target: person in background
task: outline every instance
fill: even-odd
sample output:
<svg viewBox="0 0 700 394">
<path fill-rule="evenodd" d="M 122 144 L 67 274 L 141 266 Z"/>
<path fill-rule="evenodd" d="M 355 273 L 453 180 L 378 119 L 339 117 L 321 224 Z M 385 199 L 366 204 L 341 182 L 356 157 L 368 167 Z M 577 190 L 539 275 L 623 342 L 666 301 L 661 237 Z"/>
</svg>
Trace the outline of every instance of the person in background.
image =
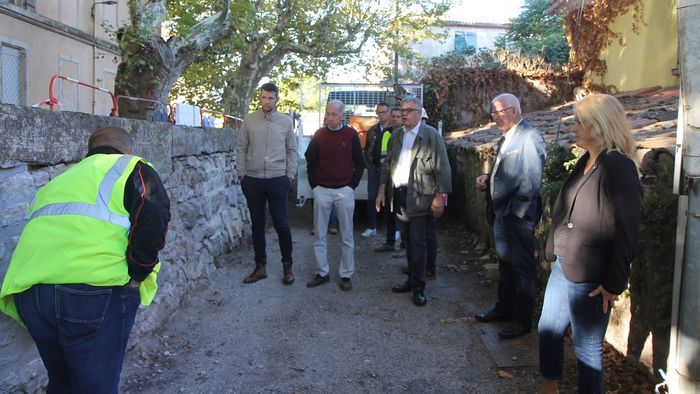
<svg viewBox="0 0 700 394">
<path fill-rule="evenodd" d="M 34 198 L 28 205 L 29 219 L 21 234 L 8 267 L 0 292 L 0 310 L 27 328 L 35 343 L 48 374 L 47 393 L 117 393 L 127 342 L 132 329 L 139 304 L 150 305 L 157 291 L 156 274 L 160 268 L 158 254 L 165 244 L 168 223 L 170 219 L 170 203 L 160 178 L 150 163 L 133 154 L 133 142 L 128 132 L 118 127 L 106 127 L 96 131 L 89 138 L 87 156 L 38 190 Z"/>
<path fill-rule="evenodd" d="M 495 244 L 499 267 L 498 298 L 496 305 L 488 312 L 475 315 L 476 320 L 482 322 L 506 321 L 511 323 L 497 334 L 502 339 L 513 339 L 530 332 L 535 301 L 537 270 L 537 262 L 534 255 L 535 244 L 534 229 L 542 214 L 540 189 L 546 149 L 544 139 L 539 131 L 522 118 L 519 100 L 511 94 L 503 93 L 493 98 L 491 113 L 496 125 L 503 133 L 497 147 L 497 154 L 490 174 L 479 175 L 476 179 L 477 190 L 485 191 L 487 199 L 487 220 L 493 227 Z"/>
<path fill-rule="evenodd" d="M 392 208 L 402 223 L 402 234 L 406 235 L 408 261 L 410 270 L 408 279 L 403 283 L 393 287 L 392 291 L 398 293 L 413 292 L 412 301 L 416 306 L 424 306 L 428 302 L 425 296 L 426 264 L 426 229 L 432 216 L 439 217 L 444 213 L 443 194 L 451 191 L 451 170 L 443 139 L 433 127 L 420 124 L 422 104 L 421 100 L 411 97 L 401 100 L 401 110 L 403 126 L 402 131 L 392 136 L 392 146 L 382 169 L 382 177 L 375 207 L 379 211 L 385 202 L 385 189 L 389 176 L 394 187 L 391 194 Z"/>
<path fill-rule="evenodd" d="M 367 228 L 363 231 L 361 235 L 366 238 L 376 235 L 377 221 L 378 213 L 371 202 L 375 201 L 378 191 L 379 186 L 381 165 L 382 158 L 386 155 L 385 134 L 387 135 L 386 142 L 390 138 L 392 129 L 391 126 L 391 114 L 388 104 L 382 102 L 376 105 L 376 114 L 379 122 L 373 126 L 368 130 L 366 140 L 366 148 L 364 151 L 364 156 L 367 172 L 368 201 L 367 208 Z"/>
<path fill-rule="evenodd" d="M 317 267 L 317 274 L 307 283 L 307 287 L 316 287 L 329 281 L 329 268 L 327 250 L 327 229 L 331 208 L 335 206 L 340 228 L 340 233 L 342 240 L 340 265 L 339 270 L 341 291 L 350 291 L 352 287 L 351 278 L 354 272 L 354 253 L 353 220 L 355 202 L 354 191 L 361 179 L 364 168 L 364 163 L 360 141 L 358 134 L 352 127 L 343 125 L 344 113 L 344 104 L 338 100 L 330 100 L 326 106 L 324 122 L 325 126 L 316 131 L 305 153 L 309 183 L 312 189 L 314 202 L 314 257 Z"/>
<path fill-rule="evenodd" d="M 592 94 L 575 103 L 573 132 L 578 146 L 586 151 L 577 162 L 558 195 L 552 214 L 552 220 L 546 248 L 546 258 L 554 262 L 546 289 L 539 325 L 540 370 L 543 378 L 541 393 L 558 393 L 558 380 L 562 377 L 564 350 L 564 338 L 570 325 L 578 367 L 578 393 L 604 393 L 603 362 L 603 342 L 614 301 L 627 288 L 631 262 L 636 255 L 639 241 L 641 187 L 634 158 L 636 149 L 623 107 L 615 97 L 602 94 Z"/>
<path fill-rule="evenodd" d="M 386 239 L 385 243 L 375 248 L 375 252 L 391 252 L 395 251 L 395 244 L 397 240 L 401 240 L 404 249 L 405 245 L 399 231 L 398 220 L 392 209 L 383 209 L 386 214 L 387 222 Z M 382 164 L 386 160 L 386 156 L 390 154 L 389 149 L 391 145 L 391 138 L 394 132 L 401 129 L 402 124 L 400 108 L 391 108 L 391 127 L 384 132 L 382 139 Z M 388 189 L 385 185 L 385 189 L 389 192 L 391 185 Z M 400 257 L 404 257 L 405 253 L 399 256 Z M 392 182 L 389 178 L 388 182 Z"/>
<path fill-rule="evenodd" d="M 250 211 L 253 243 L 255 254 L 255 269 L 242 282 L 248 284 L 267 278 L 266 267 L 267 259 L 266 250 L 265 227 L 266 216 L 265 209 L 268 204 L 274 227 L 278 235 L 283 271 L 282 284 L 291 285 L 295 279 L 292 267 L 293 262 L 292 255 L 293 248 L 291 231 L 288 221 L 288 193 L 297 173 L 297 142 L 291 117 L 277 111 L 276 106 L 279 100 L 279 89 L 273 82 L 261 85 L 260 94 L 261 109 L 245 116 L 243 124 L 239 131 L 237 143 L 237 164 L 240 183 Z"/>
</svg>

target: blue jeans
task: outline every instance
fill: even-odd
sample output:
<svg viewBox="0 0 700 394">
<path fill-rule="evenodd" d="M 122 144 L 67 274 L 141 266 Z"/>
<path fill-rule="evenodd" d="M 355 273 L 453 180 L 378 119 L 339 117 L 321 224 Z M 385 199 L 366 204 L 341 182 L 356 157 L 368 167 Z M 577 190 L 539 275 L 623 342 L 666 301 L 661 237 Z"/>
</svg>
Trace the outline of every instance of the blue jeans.
<svg viewBox="0 0 700 394">
<path fill-rule="evenodd" d="M 603 366 L 603 344 L 610 314 L 602 313 L 602 294 L 592 298 L 587 295 L 598 287 L 599 283 L 576 283 L 568 281 L 564 276 L 561 266 L 562 257 L 557 257 L 547 284 L 542 311 L 538 327 L 539 338 L 540 372 L 545 379 L 558 380 L 562 377 L 564 352 L 564 336 L 569 325 L 571 326 L 573 343 L 577 359 L 578 371 L 578 385 L 579 393 L 604 393 Z"/>
<path fill-rule="evenodd" d="M 367 229 L 377 229 L 377 213 L 375 203 L 378 194 L 380 179 L 380 167 L 367 166 L 367 171 L 368 176 L 367 185 L 368 194 L 367 203 Z"/>
<path fill-rule="evenodd" d="M 537 262 L 534 256 L 535 241 L 534 234 L 534 223 L 526 219 L 519 218 L 512 213 L 502 217 L 496 217 L 493 226 L 495 245 L 499 266 L 498 300 L 495 309 L 499 314 L 510 317 L 512 321 L 528 328 L 531 327 L 531 322 L 534 311 L 534 301 L 536 289 Z"/>
<path fill-rule="evenodd" d="M 288 192 L 291 185 L 289 179 L 285 176 L 267 179 L 245 176 L 241 183 L 242 190 L 246 198 L 250 213 L 253 243 L 255 255 L 254 259 L 257 264 L 266 264 L 267 260 L 266 251 L 265 226 L 266 215 L 265 208 L 268 203 L 273 224 L 278 236 L 282 262 L 292 263 L 292 239 L 290 227 L 288 221 Z"/>
<path fill-rule="evenodd" d="M 139 289 L 126 286 L 99 287 L 82 284 L 68 285 L 36 285 L 25 291 L 14 296 L 16 305 L 20 316 L 35 343 L 48 374 L 49 381 L 47 389 L 47 393 L 117 393 L 126 346 L 140 301 Z"/>
</svg>

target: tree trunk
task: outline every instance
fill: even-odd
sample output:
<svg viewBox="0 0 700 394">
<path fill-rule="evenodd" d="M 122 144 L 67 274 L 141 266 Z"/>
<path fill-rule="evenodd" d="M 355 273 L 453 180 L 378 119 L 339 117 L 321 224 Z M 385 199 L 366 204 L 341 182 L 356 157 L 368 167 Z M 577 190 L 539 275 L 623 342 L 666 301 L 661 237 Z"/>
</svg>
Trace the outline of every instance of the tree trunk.
<svg viewBox="0 0 700 394">
<path fill-rule="evenodd" d="M 118 101 L 120 117 L 150 120 L 155 111 L 164 111 L 167 107 L 170 90 L 182 72 L 173 72 L 173 61 L 174 57 L 172 51 L 165 41 L 159 37 L 153 37 L 147 46 L 137 42 L 130 42 L 123 46 L 122 62 L 119 66 L 115 82 L 115 95 L 120 95 L 156 101 L 161 104 L 145 101 L 139 101 L 122 98 Z"/>
<path fill-rule="evenodd" d="M 273 67 L 279 63 L 285 54 L 279 54 L 276 48 L 263 57 L 253 45 L 248 49 L 248 53 L 242 57 L 236 70 L 230 74 L 222 99 L 226 113 L 238 117 L 243 118 L 249 111 L 251 100 L 255 98 L 255 93 L 261 79 L 269 74 Z"/>
<path fill-rule="evenodd" d="M 122 61 L 118 68 L 115 84 L 115 94 L 142 99 L 138 100 L 121 99 L 118 103 L 121 117 L 133 118 L 146 120 L 151 119 L 154 111 L 163 111 L 167 107 L 170 92 L 174 84 L 182 74 L 197 58 L 200 54 L 214 43 L 231 36 L 229 12 L 231 0 L 224 0 L 221 11 L 200 21 L 183 37 L 171 36 L 167 42 L 161 38 L 161 26 L 167 12 L 167 2 L 163 0 L 150 0 L 146 2 L 139 0 L 128 0 L 131 24 L 119 30 L 117 36 L 122 54 Z"/>
</svg>

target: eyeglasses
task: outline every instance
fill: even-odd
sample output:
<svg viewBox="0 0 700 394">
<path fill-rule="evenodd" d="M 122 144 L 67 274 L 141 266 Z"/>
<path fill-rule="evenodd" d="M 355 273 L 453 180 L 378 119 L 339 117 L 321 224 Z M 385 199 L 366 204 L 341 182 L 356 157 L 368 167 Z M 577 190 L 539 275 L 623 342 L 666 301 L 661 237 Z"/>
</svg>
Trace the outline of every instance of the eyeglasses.
<svg viewBox="0 0 700 394">
<path fill-rule="evenodd" d="M 384 110 L 385 111 L 378 110 L 374 112 L 377 112 L 375 113 L 379 115 L 388 113 L 388 111 Z"/>
<path fill-rule="evenodd" d="M 492 110 L 491 113 L 492 118 L 495 115 L 502 115 L 506 111 L 514 107 L 511 106 L 500 110 Z"/>
<path fill-rule="evenodd" d="M 415 111 L 420 111 L 419 109 L 411 108 L 401 108 L 400 111 L 403 114 L 408 114 Z"/>
</svg>

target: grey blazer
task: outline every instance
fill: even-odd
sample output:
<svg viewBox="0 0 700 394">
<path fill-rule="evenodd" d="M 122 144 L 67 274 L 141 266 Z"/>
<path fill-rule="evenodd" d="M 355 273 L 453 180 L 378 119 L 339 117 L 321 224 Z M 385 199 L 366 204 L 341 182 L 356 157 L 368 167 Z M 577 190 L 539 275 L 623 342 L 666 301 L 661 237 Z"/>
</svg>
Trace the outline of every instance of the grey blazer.
<svg viewBox="0 0 700 394">
<path fill-rule="evenodd" d="M 444 142 L 441 135 L 432 127 L 428 125 L 420 125 L 411 153 L 411 168 L 407 190 L 406 213 L 409 217 L 431 215 L 430 209 L 433 197 L 438 193 L 451 193 L 451 170 Z M 393 131 L 389 146 L 387 150 L 387 157 L 382 166 L 380 182 L 385 185 L 389 191 L 389 201 L 393 200 L 392 195 L 393 187 L 391 176 L 396 168 L 403 143 L 405 133 L 403 127 Z"/>
<path fill-rule="evenodd" d="M 520 218 L 525 218 L 532 221 L 538 221 L 542 213 L 540 191 L 542 175 L 545 162 L 546 149 L 545 142 L 540 132 L 523 119 L 511 132 L 515 133 L 506 149 L 502 154 L 500 163 L 493 178 L 493 184 L 489 184 L 489 188 L 486 192 L 488 201 L 487 216 L 489 223 L 493 223 L 493 218 L 506 216 L 511 213 Z M 488 174 L 490 179 L 492 174 Z"/>
</svg>

